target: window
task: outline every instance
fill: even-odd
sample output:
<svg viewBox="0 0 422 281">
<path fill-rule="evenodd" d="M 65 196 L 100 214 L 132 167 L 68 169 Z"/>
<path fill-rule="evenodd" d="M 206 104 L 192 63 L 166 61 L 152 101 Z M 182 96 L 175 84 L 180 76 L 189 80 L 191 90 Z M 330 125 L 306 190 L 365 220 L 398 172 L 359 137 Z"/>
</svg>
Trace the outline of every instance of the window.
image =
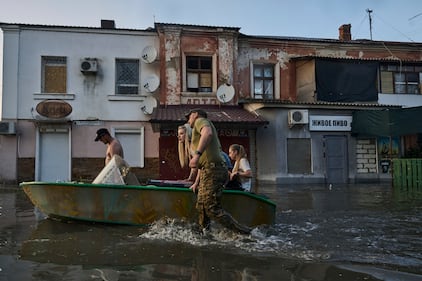
<svg viewBox="0 0 422 281">
<path fill-rule="evenodd" d="M 259 99 L 274 99 L 274 65 L 270 64 L 253 64 L 253 80 L 254 98 Z"/>
<path fill-rule="evenodd" d="M 136 128 L 130 129 L 122 129 L 118 128 L 112 129 L 112 133 L 114 133 L 114 135 L 120 142 L 123 148 L 124 152 L 124 158 L 127 163 L 132 167 L 138 167 L 143 168 L 144 166 L 145 151 L 144 150 L 144 127 L 142 127 L 137 129 Z"/>
<path fill-rule="evenodd" d="M 134 95 L 138 94 L 139 82 L 139 60 L 125 59 L 116 59 L 116 88 L 115 90 L 116 94 L 125 95 Z"/>
<path fill-rule="evenodd" d="M 311 161 L 311 139 L 306 138 L 288 138 L 287 141 L 287 159 L 288 173 L 293 174 L 309 174 L 312 172 Z"/>
<path fill-rule="evenodd" d="M 382 65 L 380 73 L 381 85 L 381 92 L 385 94 L 389 93 L 400 94 L 420 94 L 421 92 L 420 86 L 422 75 L 422 66 L 406 65 L 402 65 L 404 66 L 389 64 L 391 65 Z"/>
<path fill-rule="evenodd" d="M 186 56 L 186 75 L 187 85 L 186 90 L 192 92 L 212 92 L 212 83 L 213 85 L 212 76 L 212 56 Z"/>
<path fill-rule="evenodd" d="M 67 85 L 67 76 L 66 57 L 56 57 L 46 56 L 42 58 L 42 87 L 41 91 L 44 93 L 56 93 L 61 94 L 66 93 Z"/>
</svg>

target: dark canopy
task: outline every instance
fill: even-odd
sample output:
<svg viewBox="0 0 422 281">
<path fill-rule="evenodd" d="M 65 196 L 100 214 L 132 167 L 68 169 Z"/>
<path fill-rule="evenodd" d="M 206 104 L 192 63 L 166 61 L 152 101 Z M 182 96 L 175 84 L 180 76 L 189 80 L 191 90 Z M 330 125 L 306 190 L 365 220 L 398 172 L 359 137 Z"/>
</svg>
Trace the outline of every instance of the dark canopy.
<svg viewBox="0 0 422 281">
<path fill-rule="evenodd" d="M 352 129 L 352 133 L 368 136 L 401 136 L 422 133 L 422 107 L 414 107 L 410 108 L 391 109 L 377 110 L 367 110 L 357 111 L 353 113 Z"/>
</svg>

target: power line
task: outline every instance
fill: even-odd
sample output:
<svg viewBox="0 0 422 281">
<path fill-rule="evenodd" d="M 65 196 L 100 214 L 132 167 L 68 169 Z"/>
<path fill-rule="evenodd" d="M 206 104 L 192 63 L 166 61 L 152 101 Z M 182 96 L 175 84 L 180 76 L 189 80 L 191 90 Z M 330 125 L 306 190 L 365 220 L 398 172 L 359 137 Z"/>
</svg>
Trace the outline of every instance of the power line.
<svg viewBox="0 0 422 281">
<path fill-rule="evenodd" d="M 408 19 L 410 21 L 417 17 L 422 15 L 422 13 L 420 13 Z"/>
<path fill-rule="evenodd" d="M 396 31 L 405 37 L 412 42 L 416 42 L 414 40 L 399 30 L 384 20 L 377 15 L 376 15 L 378 19 L 379 19 L 384 22 L 384 23 L 388 25 Z"/>
<path fill-rule="evenodd" d="M 359 34 L 360 31 L 363 23 L 364 23 L 366 19 L 366 15 L 365 15 L 359 24 L 357 29 L 356 30 L 356 34 Z M 353 39 L 356 39 L 356 36 L 353 36 Z M 353 33 L 355 33 L 354 31 Z"/>
<path fill-rule="evenodd" d="M 411 38 L 384 20 L 377 15 L 374 14 L 377 18 L 384 22 L 384 24 L 388 25 L 389 26 L 402 35 L 412 42 L 415 42 Z M 372 10 L 368 8 L 366 11 L 368 14 L 369 20 L 370 36 L 370 40 L 372 40 L 372 16 L 373 10 Z M 422 15 L 422 13 L 418 13 L 418 14 L 408 19 L 410 20 L 408 21 L 412 20 L 417 17 Z"/>
</svg>

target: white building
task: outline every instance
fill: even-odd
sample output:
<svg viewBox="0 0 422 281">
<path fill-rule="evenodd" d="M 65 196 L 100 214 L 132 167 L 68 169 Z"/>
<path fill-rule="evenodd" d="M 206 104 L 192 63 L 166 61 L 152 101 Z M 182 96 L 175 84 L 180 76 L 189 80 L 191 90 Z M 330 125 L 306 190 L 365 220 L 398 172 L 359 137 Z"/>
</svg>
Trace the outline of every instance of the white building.
<svg viewBox="0 0 422 281">
<path fill-rule="evenodd" d="M 156 104 L 155 92 L 159 86 L 158 37 L 153 29 L 141 30 L 116 29 L 113 21 L 103 20 L 99 28 L 47 26 L 0 23 L 4 38 L 3 59 L 3 90 L 1 98 L 1 121 L 2 133 L 0 137 L 0 182 L 31 180 L 49 181 L 91 178 L 97 174 L 103 166 L 106 147 L 100 142 L 94 142 L 96 130 L 104 126 L 121 141 L 125 151 L 125 158 L 133 168 L 144 168 L 147 157 L 157 157 L 158 153 L 156 145 L 157 134 L 153 133 L 149 121 L 149 115 Z M 155 171 L 144 171 L 153 175 Z"/>
</svg>

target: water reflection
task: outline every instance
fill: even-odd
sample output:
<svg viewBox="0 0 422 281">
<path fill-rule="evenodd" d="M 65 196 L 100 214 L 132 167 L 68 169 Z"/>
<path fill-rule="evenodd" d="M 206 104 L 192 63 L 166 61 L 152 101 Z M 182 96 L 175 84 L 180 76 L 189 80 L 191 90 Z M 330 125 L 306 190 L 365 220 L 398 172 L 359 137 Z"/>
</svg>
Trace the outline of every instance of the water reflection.
<svg viewBox="0 0 422 281">
<path fill-rule="evenodd" d="M 364 280 L 377 280 L 366 275 L 348 270 L 342 270 L 331 264 L 315 263 L 307 264 L 299 260 L 285 259 L 263 253 L 247 253 L 237 250 L 235 246 L 222 247 L 219 239 L 228 234 L 223 230 L 215 237 L 202 238 L 191 232 L 181 229 L 181 225 L 165 222 L 161 222 L 150 230 L 131 227 L 113 227 L 101 225 L 65 223 L 48 220 L 40 222 L 29 238 L 23 242 L 20 252 L 22 260 L 29 260 L 42 265 L 39 269 L 45 272 L 55 273 L 51 276 L 58 277 L 57 269 L 64 270 L 66 275 L 75 273 L 78 278 L 89 276 L 103 280 L 292 280 L 292 278 L 313 278 L 309 280 L 326 280 L 330 276 L 336 276 L 340 271 L 342 276 L 348 275 L 352 278 L 367 278 Z M 185 235 L 184 242 L 175 242 L 164 238 L 170 236 L 180 240 Z M 183 232 L 178 234 L 169 234 L 170 230 L 174 232 Z M 231 237 L 233 243 L 240 237 Z M 249 239 L 239 243 L 251 243 Z M 164 228 L 160 232 L 157 228 Z M 55 263 L 55 267 L 50 266 Z"/>
<path fill-rule="evenodd" d="M 1 213 L 0 218 L 0 280 L 322 280 L 422 280 L 422 198 L 417 194 L 395 192 L 388 186 L 361 186 L 335 186 L 331 188 L 324 186 L 266 187 L 265 194 L 278 203 L 277 223 L 272 226 L 256 228 L 250 236 L 239 236 L 214 225 L 212 233 L 206 237 L 198 235 L 188 223 L 163 219 L 149 228 L 84 223 L 71 221 L 65 222 L 36 218 L 32 206 L 22 192 L 16 189 L 1 189 L 0 194 Z"/>
</svg>

